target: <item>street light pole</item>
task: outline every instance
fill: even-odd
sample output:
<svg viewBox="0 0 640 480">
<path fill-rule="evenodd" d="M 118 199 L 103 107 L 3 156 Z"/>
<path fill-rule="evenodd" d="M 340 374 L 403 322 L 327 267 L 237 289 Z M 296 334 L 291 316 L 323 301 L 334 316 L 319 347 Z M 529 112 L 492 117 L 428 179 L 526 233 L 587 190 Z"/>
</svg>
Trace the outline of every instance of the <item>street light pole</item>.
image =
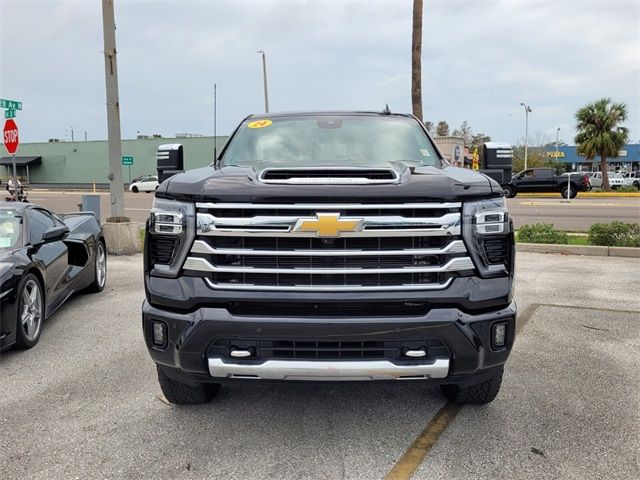
<svg viewBox="0 0 640 480">
<path fill-rule="evenodd" d="M 265 113 L 269 113 L 268 92 L 267 81 L 266 58 L 265 53 L 263 50 L 259 50 L 256 52 L 262 55 L 263 78 L 264 88 L 264 97 L 265 109 Z"/>
<path fill-rule="evenodd" d="M 522 101 L 520 105 L 524 107 L 525 113 L 525 147 L 524 166 L 525 171 L 527 168 L 528 142 L 528 113 L 532 112 L 532 110 L 530 106 L 525 104 Z"/>
<path fill-rule="evenodd" d="M 555 156 L 557 162 L 558 156 L 558 151 L 559 135 L 560 127 L 557 127 L 556 133 L 555 152 Z"/>
</svg>

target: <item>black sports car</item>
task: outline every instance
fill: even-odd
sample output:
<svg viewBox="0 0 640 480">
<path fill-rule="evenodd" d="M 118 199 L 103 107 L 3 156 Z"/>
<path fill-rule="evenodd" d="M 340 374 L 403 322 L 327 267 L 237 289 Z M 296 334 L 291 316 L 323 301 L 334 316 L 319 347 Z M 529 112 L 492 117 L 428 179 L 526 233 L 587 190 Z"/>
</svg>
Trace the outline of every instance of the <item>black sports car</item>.
<svg viewBox="0 0 640 480">
<path fill-rule="evenodd" d="M 20 348 L 29 348 L 35 345 L 40 337 L 44 320 L 53 314 L 72 294 L 84 290 L 99 292 L 103 290 L 106 282 L 106 250 L 104 237 L 100 224 L 92 213 L 84 212 L 59 216 L 42 207 L 32 204 L 0 202 L 0 351 L 14 345 Z"/>
</svg>

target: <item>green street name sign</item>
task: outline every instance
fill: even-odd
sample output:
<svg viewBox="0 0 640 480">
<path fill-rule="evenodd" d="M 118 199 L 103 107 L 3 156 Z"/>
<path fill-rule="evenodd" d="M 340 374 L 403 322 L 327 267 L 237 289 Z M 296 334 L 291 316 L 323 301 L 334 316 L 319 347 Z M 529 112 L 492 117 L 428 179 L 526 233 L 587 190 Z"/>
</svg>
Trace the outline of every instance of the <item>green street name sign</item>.
<svg viewBox="0 0 640 480">
<path fill-rule="evenodd" d="M 4 112 L 4 118 L 6 119 L 15 118 L 16 116 L 16 110 L 10 109 L 6 109 Z"/>
<path fill-rule="evenodd" d="M 134 163 L 134 157 L 132 156 L 123 156 L 122 159 L 122 165 L 125 166 L 132 166 Z"/>
<path fill-rule="evenodd" d="M 11 100 L 4 99 L 0 99 L 0 108 L 8 109 L 13 110 L 22 110 L 22 102 Z"/>
</svg>

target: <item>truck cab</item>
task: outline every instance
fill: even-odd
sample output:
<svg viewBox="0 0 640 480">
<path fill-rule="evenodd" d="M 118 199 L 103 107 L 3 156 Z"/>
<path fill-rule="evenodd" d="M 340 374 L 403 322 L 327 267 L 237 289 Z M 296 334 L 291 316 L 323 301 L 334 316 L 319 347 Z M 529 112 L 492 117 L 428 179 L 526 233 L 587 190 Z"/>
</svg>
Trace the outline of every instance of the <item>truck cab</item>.
<svg viewBox="0 0 640 480">
<path fill-rule="evenodd" d="M 549 191 L 555 187 L 554 177 L 556 171 L 552 168 L 532 168 L 520 172 L 514 175 L 513 182 L 517 184 L 517 191 L 522 192 L 527 192 L 540 191 L 545 189 Z"/>
</svg>

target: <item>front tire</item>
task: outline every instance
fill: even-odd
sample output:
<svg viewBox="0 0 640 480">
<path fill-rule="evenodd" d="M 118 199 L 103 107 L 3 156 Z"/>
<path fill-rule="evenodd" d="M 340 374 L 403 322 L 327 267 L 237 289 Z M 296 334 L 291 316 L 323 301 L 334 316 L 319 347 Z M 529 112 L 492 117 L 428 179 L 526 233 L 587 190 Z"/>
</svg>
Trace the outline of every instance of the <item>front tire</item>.
<svg viewBox="0 0 640 480">
<path fill-rule="evenodd" d="M 131 191 L 134 193 L 138 193 L 139 191 L 138 187 L 137 186 L 133 186 L 132 188 L 131 186 Z"/>
<path fill-rule="evenodd" d="M 442 385 L 441 390 L 448 400 L 454 403 L 461 404 L 486 404 L 492 402 L 496 397 L 500 389 L 503 376 L 503 367 L 500 367 L 492 376 L 479 383 L 467 386 L 451 385 Z"/>
<path fill-rule="evenodd" d="M 504 196 L 507 198 L 513 198 L 516 196 L 516 192 L 514 188 L 513 187 L 509 185 L 506 185 L 502 187 L 504 192 Z"/>
<path fill-rule="evenodd" d="M 40 282 L 34 274 L 27 274 L 21 281 L 18 290 L 17 305 L 18 303 L 17 314 L 16 348 L 27 349 L 35 346 L 39 339 L 41 333 L 44 320 L 44 299 L 41 288 Z"/>
<path fill-rule="evenodd" d="M 94 264 L 94 281 L 87 288 L 87 292 L 96 293 L 103 291 L 106 284 L 107 268 L 107 255 L 105 245 L 100 239 L 97 243 Z"/>
<path fill-rule="evenodd" d="M 217 394 L 220 389 L 220 384 L 199 384 L 193 386 L 179 382 L 167 376 L 160 366 L 157 366 L 158 379 L 162 392 L 167 400 L 171 403 L 181 405 L 192 405 L 209 403 Z"/>
</svg>

